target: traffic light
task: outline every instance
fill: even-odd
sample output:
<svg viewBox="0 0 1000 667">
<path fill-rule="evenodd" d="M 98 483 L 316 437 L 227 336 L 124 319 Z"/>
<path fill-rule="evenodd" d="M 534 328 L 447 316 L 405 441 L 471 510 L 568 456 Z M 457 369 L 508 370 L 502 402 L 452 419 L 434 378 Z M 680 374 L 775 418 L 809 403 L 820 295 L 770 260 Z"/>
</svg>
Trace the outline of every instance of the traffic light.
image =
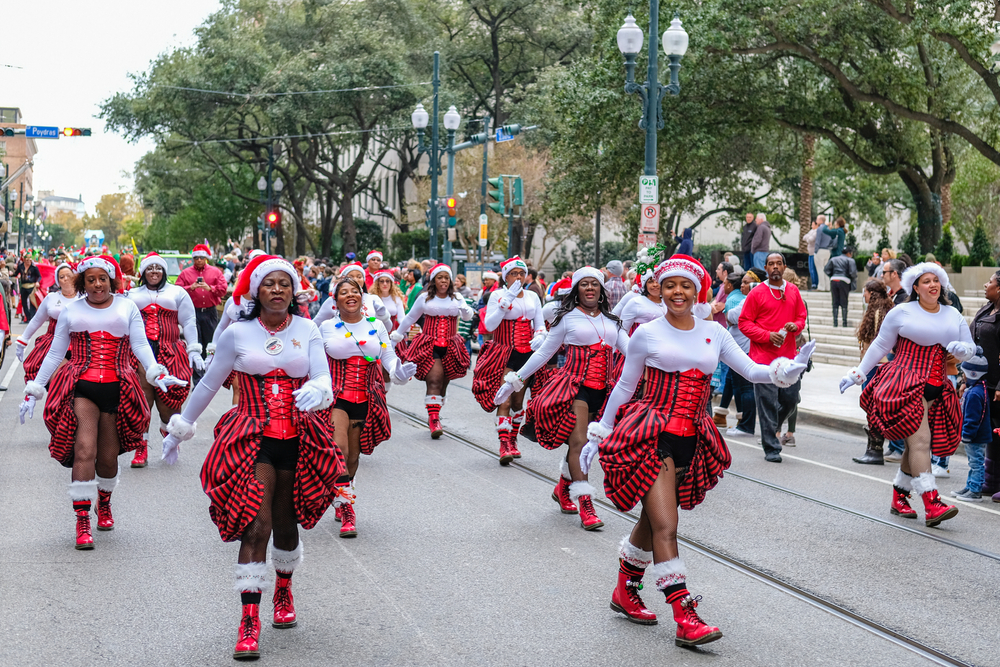
<svg viewBox="0 0 1000 667">
<path fill-rule="evenodd" d="M 272 229 L 274 229 L 280 225 L 281 221 L 281 215 L 280 211 L 276 210 L 272 210 L 267 213 L 266 218 L 267 225 Z"/>
<path fill-rule="evenodd" d="M 521 177 L 516 177 L 513 183 L 512 206 L 523 206 L 523 182 Z"/>
<path fill-rule="evenodd" d="M 456 211 L 457 203 L 456 197 L 448 197 L 445 203 L 448 217 L 447 222 L 449 227 L 455 227 L 457 223 L 457 209 Z"/>
<path fill-rule="evenodd" d="M 496 201 L 487 205 L 499 214 L 503 215 L 506 209 L 505 202 L 503 177 L 488 179 L 489 185 L 495 188 L 494 190 L 488 190 L 488 195 Z"/>
<path fill-rule="evenodd" d="M 0 135 L 8 137 L 12 137 L 15 133 L 13 128 L 0 128 Z"/>
<path fill-rule="evenodd" d="M 91 128 L 77 128 L 65 127 L 62 133 L 64 137 L 79 136 L 84 136 L 88 137 L 91 136 Z"/>
</svg>

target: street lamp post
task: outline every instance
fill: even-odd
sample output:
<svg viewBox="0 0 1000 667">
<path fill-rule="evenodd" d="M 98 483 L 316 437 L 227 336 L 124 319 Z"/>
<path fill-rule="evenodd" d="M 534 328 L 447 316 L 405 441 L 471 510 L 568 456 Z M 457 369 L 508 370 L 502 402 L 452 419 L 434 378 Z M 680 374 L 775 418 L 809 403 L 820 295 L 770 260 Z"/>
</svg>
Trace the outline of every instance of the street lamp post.
<svg viewBox="0 0 1000 667">
<path fill-rule="evenodd" d="M 422 153 L 428 150 L 424 143 L 424 133 L 429 121 L 431 126 L 431 137 L 429 149 L 429 166 L 428 172 L 431 177 L 430 214 L 430 242 L 429 253 L 432 259 L 437 260 L 438 208 L 437 196 L 438 190 L 438 177 L 440 173 L 439 154 L 440 150 L 439 139 L 439 91 L 440 79 L 439 75 L 440 55 L 436 50 L 433 55 L 432 100 L 432 112 L 430 116 L 420 103 L 411 115 L 411 121 L 418 134 L 418 152 Z"/>
<path fill-rule="evenodd" d="M 284 185 L 280 177 L 273 179 L 274 162 L 273 149 L 273 143 L 268 146 L 268 160 L 266 176 L 261 176 L 257 183 L 257 187 L 259 191 L 261 203 L 265 203 L 265 223 L 263 232 L 264 238 L 264 249 L 266 253 L 271 254 L 271 231 L 269 227 L 266 223 L 266 216 L 278 202 Z"/>
</svg>

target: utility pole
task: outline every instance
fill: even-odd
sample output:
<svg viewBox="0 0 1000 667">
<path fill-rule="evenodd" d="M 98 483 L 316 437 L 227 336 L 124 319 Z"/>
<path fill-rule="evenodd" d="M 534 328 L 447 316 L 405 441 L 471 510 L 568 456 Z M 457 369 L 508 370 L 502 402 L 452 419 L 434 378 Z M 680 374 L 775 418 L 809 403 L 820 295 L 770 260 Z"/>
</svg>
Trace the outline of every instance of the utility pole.
<svg viewBox="0 0 1000 667">
<path fill-rule="evenodd" d="M 486 215 L 488 178 L 488 140 L 483 142 L 483 162 L 481 192 L 480 219 Z M 486 115 L 483 119 L 483 132 L 488 138 L 490 130 L 490 116 Z M 483 246 L 479 245 L 479 265 L 483 266 Z"/>
<path fill-rule="evenodd" d="M 430 168 L 432 172 L 431 183 L 430 209 L 431 213 L 430 240 L 429 254 L 432 259 L 437 260 L 438 256 L 437 252 L 438 244 L 437 238 L 438 234 L 438 177 L 440 173 L 439 154 L 440 149 L 439 142 L 439 89 L 440 81 L 439 74 L 440 54 L 436 50 L 433 55 L 433 70 L 432 85 L 433 89 L 431 143 Z"/>
</svg>

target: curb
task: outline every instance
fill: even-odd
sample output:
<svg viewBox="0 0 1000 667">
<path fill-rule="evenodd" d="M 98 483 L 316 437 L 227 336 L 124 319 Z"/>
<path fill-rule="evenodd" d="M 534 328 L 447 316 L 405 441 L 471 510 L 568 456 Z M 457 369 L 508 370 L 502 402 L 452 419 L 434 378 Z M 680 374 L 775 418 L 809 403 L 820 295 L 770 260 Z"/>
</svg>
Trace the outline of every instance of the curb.
<svg viewBox="0 0 1000 667">
<path fill-rule="evenodd" d="M 811 410 L 804 409 L 800 406 L 798 410 L 797 420 L 812 426 L 818 426 L 841 431 L 853 435 L 857 435 L 863 438 L 866 437 L 864 430 L 866 422 L 844 417 L 835 416 Z"/>
</svg>

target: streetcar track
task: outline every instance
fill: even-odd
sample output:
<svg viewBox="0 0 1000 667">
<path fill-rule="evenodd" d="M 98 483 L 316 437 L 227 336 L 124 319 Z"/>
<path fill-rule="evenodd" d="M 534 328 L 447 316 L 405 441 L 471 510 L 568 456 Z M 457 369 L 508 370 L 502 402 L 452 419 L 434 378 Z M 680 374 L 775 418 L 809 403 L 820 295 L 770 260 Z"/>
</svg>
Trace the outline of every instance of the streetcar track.
<svg viewBox="0 0 1000 667">
<path fill-rule="evenodd" d="M 677 540 L 687 548 L 713 561 L 736 571 L 905 649 L 936 664 L 960 667 L 973 667 L 973 664 L 957 658 L 851 610 L 833 601 L 813 593 L 694 539 L 678 534 Z M 869 519 L 947 543 L 952 541 L 912 529 L 820 501 L 787 489 L 735 473 L 729 474 L 772 487 L 776 489 Z M 498 453 L 467 438 L 445 431 L 444 437 L 464 445 L 495 460 L 499 460 Z M 558 480 L 515 460 L 509 467 L 542 481 L 554 484 Z M 593 499 L 594 503 L 618 517 L 632 523 L 637 522 L 637 517 L 627 512 L 623 512 L 605 499 Z M 415 414 L 393 406 L 388 406 L 389 410 L 402 416 L 415 426 L 426 429 L 425 420 Z M 998 559 L 999 556 L 957 543 L 951 543 L 957 548 L 964 548 L 975 553 Z"/>
</svg>

